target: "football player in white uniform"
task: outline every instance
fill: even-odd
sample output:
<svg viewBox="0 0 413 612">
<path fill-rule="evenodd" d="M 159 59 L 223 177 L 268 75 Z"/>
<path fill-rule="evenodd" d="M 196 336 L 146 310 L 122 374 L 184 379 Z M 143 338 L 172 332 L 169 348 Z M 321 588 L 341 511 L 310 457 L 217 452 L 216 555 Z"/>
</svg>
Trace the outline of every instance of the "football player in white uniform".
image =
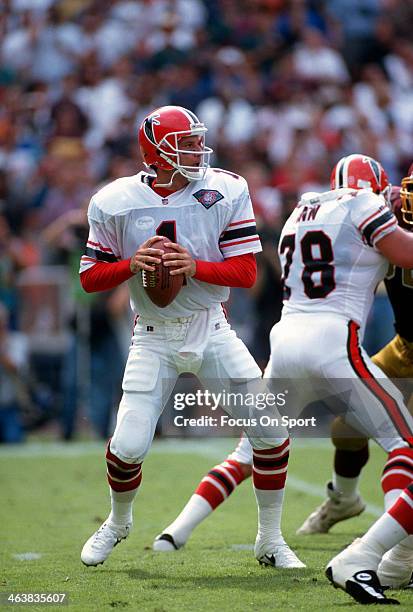
<svg viewBox="0 0 413 612">
<path fill-rule="evenodd" d="M 247 437 L 243 436 L 235 451 L 222 463 L 213 467 L 200 482 L 193 495 L 178 517 L 154 540 L 153 549 L 159 551 L 175 550 L 183 546 L 196 526 L 226 499 L 236 486 L 251 474 L 252 458 L 252 449 Z M 333 190 L 346 186 L 349 174 L 353 178 L 352 188 L 358 190 L 367 188 L 377 194 L 382 194 L 386 197 L 390 190 L 387 178 L 383 170 L 376 162 L 361 155 L 352 155 L 340 161 L 333 170 L 331 178 L 331 186 Z M 351 479 L 334 474 L 334 482 L 328 486 L 328 500 L 306 521 L 305 526 L 310 521 L 312 526 L 314 514 L 318 524 L 331 526 L 335 522 L 362 513 L 364 505 L 357 492 L 352 495 L 345 496 L 346 487 L 356 489 L 358 479 Z M 327 264 L 316 261 L 314 265 L 320 269 L 313 268 L 313 274 L 319 273 L 321 282 L 327 283 L 329 268 Z M 365 446 L 366 440 L 359 434 L 355 433 L 355 439 L 350 439 L 353 430 L 346 425 L 348 438 L 341 441 Z M 387 493 L 387 485 L 394 488 L 394 474 L 387 466 L 383 488 Z M 199 503 L 199 496 L 205 500 L 205 511 L 203 516 L 192 511 L 192 507 Z M 356 247 L 350 242 L 341 244 L 337 236 L 339 254 Z M 225 475 L 225 469 L 229 462 L 232 466 L 237 477 L 229 481 Z M 282 250 L 291 238 L 285 229 L 280 244 Z M 390 230 L 394 227 L 394 218 L 383 208 Z M 359 252 L 366 257 L 372 249 L 366 244 Z M 284 265 L 288 268 L 290 252 L 285 248 Z M 342 257 L 341 266 L 341 279 L 345 279 L 345 262 Z M 398 478 L 403 480 L 401 488 L 408 484 L 399 472 Z M 300 528 L 299 533 L 310 533 L 309 529 Z M 328 312 L 330 308 L 330 302 L 326 300 L 325 306 Z M 350 297 L 349 293 L 342 304 L 343 308 Z M 372 217 L 372 228 L 376 227 L 375 217 Z M 285 298 L 288 300 L 290 292 L 287 287 Z M 361 258 L 356 265 L 366 265 Z M 368 304 L 366 304 L 363 316 L 368 312 Z M 329 529 L 318 527 L 317 531 L 326 531 Z M 341 197 L 341 192 L 336 192 L 336 197 Z M 348 276 L 351 281 L 352 276 L 349 269 Z M 311 298 L 307 298 L 308 303 L 312 304 Z M 221 486 L 225 479 L 225 488 Z M 366 277 L 371 273 L 367 270 Z M 356 294 L 353 299 L 358 299 Z"/>
<path fill-rule="evenodd" d="M 401 463 L 408 483 L 413 477 L 413 421 L 405 406 L 400 392 L 373 363 L 359 344 L 377 284 L 385 275 L 389 260 L 396 265 L 411 267 L 413 260 L 413 237 L 398 227 L 396 218 L 387 205 L 386 199 L 390 192 L 387 176 L 379 163 L 363 155 L 354 155 L 340 160 L 335 169 L 337 189 L 321 194 L 305 194 L 283 228 L 279 250 L 284 272 L 285 300 L 281 321 L 271 331 L 271 358 L 265 373 L 268 378 L 290 378 L 292 373 L 298 378 L 324 378 L 348 390 L 346 380 L 356 383 L 350 401 L 348 417 L 351 424 L 374 438 L 389 454 L 385 469 L 385 494 L 386 508 L 391 505 L 405 485 L 400 486 L 400 472 L 394 465 Z M 236 451 L 244 478 L 248 473 L 250 454 L 247 441 L 243 440 Z M 190 523 L 186 532 L 178 518 L 163 534 L 173 533 L 175 539 L 188 537 L 194 525 Z M 204 482 L 215 487 L 214 479 L 224 462 L 205 477 Z M 201 482 L 196 495 L 208 498 L 207 487 Z M 303 400 L 303 405 L 312 399 L 307 395 Z M 209 493 L 211 510 L 214 497 Z"/>
<path fill-rule="evenodd" d="M 298 534 L 308 534 L 327 533 L 334 524 L 361 513 L 365 506 L 358 491 L 358 484 L 361 472 L 369 457 L 368 439 L 356 431 L 352 437 L 352 429 L 338 416 L 332 424 L 332 441 L 335 447 L 332 481 L 326 484 L 327 499 L 311 513 L 297 531 Z M 391 341 L 372 357 L 373 362 L 390 378 L 397 379 L 396 383 L 404 393 L 406 400 L 409 395 L 413 371 L 413 329 L 411 315 L 413 304 L 413 287 L 412 270 L 397 268 L 391 265 L 384 281 L 389 299 L 394 313 L 394 326 L 397 334 Z M 411 167 L 407 176 L 402 179 L 401 186 L 393 186 L 391 194 L 391 207 L 396 216 L 401 227 L 410 231 L 413 225 L 411 212 L 413 177 Z M 393 569 L 391 578 L 383 573 L 383 563 L 380 568 L 379 579 L 387 585 L 392 584 L 400 585 L 405 581 L 405 569 L 401 580 L 397 580 Z M 404 487 L 409 482 L 408 475 L 399 472 L 400 486 Z M 386 481 L 394 472 L 389 469 L 383 475 L 383 487 L 386 487 Z M 408 404 L 409 411 L 413 413 L 413 403 L 411 399 Z M 413 551 L 409 551 L 409 555 L 413 566 Z M 335 183 L 335 172 L 331 179 Z"/>
<path fill-rule="evenodd" d="M 389 261 L 397 266 L 411 268 L 413 264 L 413 236 L 399 227 L 395 216 L 386 201 L 391 189 L 386 175 L 380 164 L 368 156 L 351 156 L 341 159 L 334 171 L 336 189 L 322 194 L 305 194 L 283 228 L 279 249 L 283 267 L 285 298 L 282 316 L 271 332 L 271 355 L 268 369 L 272 378 L 289 378 L 292 372 L 296 378 L 321 378 L 331 382 L 332 388 L 348 394 L 348 411 L 344 418 L 352 427 L 373 439 L 388 453 L 382 485 L 385 496 L 385 507 L 389 508 L 413 477 L 413 419 L 404 404 L 401 392 L 371 360 L 361 345 L 366 321 L 373 299 L 376 286 L 385 276 Z M 372 573 L 370 581 L 351 574 L 343 583 L 343 573 L 335 577 L 333 568 L 332 580 L 347 591 L 350 582 L 357 583 L 361 600 L 365 592 L 376 589 L 378 601 L 383 597 L 376 574 Z M 364 178 L 361 169 L 353 172 L 355 163 L 376 175 L 377 193 L 371 190 L 369 181 Z M 400 470 L 406 478 L 401 483 Z"/>
<path fill-rule="evenodd" d="M 385 503 L 386 511 L 361 539 L 357 539 L 348 547 L 329 562 L 326 573 L 332 583 L 346 591 L 360 603 L 397 604 L 397 600 L 385 598 L 382 587 L 399 588 L 410 584 L 413 568 L 413 485 L 412 480 L 413 464 L 412 457 L 400 451 L 387 463 L 383 472 L 382 485 L 385 495 Z M 412 236 L 398 229 L 397 234 L 382 241 L 378 248 L 386 253 L 390 261 L 408 271 L 412 266 Z M 411 225 L 413 208 L 413 176 L 402 179 L 401 202 L 396 204 L 401 210 L 403 222 Z M 385 365 L 391 364 L 393 372 L 400 372 L 400 364 L 404 364 L 404 369 L 408 372 L 411 362 L 408 347 L 404 348 L 399 356 L 394 350 L 388 351 L 391 344 L 384 348 L 391 358 Z M 396 304 L 400 320 L 402 313 L 406 321 L 397 321 L 404 324 L 398 332 L 407 331 L 407 318 L 401 304 Z M 404 346 L 401 337 L 395 347 Z M 317 519 L 317 510 L 313 516 Z M 403 297 L 408 300 L 408 295 Z"/>
<path fill-rule="evenodd" d="M 88 291 L 106 290 L 127 280 L 129 286 L 132 308 L 137 317 L 123 380 L 123 395 L 120 403 L 115 431 L 107 447 L 106 460 L 111 499 L 111 511 L 106 521 L 85 543 L 81 555 L 82 562 L 87 566 L 103 563 L 117 543 L 128 536 L 132 523 L 132 505 L 141 481 L 142 463 L 151 445 L 157 421 L 180 373 L 191 372 L 204 381 L 213 381 L 221 391 L 229 389 L 233 380 L 241 381 L 237 391 L 247 391 L 250 384 L 261 380 L 261 371 L 244 345 L 227 323 L 221 304 L 228 299 L 230 286 L 250 286 L 255 282 L 256 269 L 254 253 L 261 250 L 247 185 L 243 178 L 227 171 L 209 167 L 210 149 L 205 146 L 205 127 L 192 112 L 180 107 L 168 106 L 157 109 L 147 116 L 140 127 L 139 142 L 145 164 L 152 170 L 152 174 L 143 172 L 111 182 L 92 197 L 88 212 L 90 231 L 85 255 L 81 261 L 80 275 L 83 287 Z M 258 532 L 254 554 L 260 563 L 280 567 L 304 567 L 282 538 L 280 527 L 281 507 L 288 460 L 288 438 L 284 431 L 271 437 L 254 428 L 245 428 L 253 448 L 253 482 L 258 508 Z M 165 265 L 175 267 L 171 274 L 185 274 L 186 283 L 169 306 L 160 308 L 153 304 L 143 288 L 141 271 L 153 271 L 162 256 Z M 164 254 L 151 246 L 159 235 L 167 237 L 175 253 Z"/>
</svg>

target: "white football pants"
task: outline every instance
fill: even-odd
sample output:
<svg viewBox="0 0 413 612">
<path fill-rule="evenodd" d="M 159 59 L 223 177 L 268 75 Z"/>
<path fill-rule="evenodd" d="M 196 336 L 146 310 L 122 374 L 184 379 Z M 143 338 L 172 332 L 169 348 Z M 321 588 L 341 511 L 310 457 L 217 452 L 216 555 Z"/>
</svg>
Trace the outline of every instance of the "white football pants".
<svg viewBox="0 0 413 612">
<path fill-rule="evenodd" d="M 330 379 L 334 391 L 348 392 L 346 397 L 350 399 L 348 422 L 356 429 L 374 439 L 387 452 L 409 445 L 407 440 L 413 441 L 413 419 L 404 404 L 401 392 L 371 360 L 359 342 L 357 325 L 341 317 L 326 313 L 325 315 L 289 314 L 273 327 L 270 335 L 271 345 L 271 356 L 263 378 L 302 379 Z M 228 458 L 246 464 L 252 464 L 252 449 L 248 439 L 244 435 L 232 454 Z M 310 386 L 303 383 L 304 392 L 301 398 L 302 408 L 319 397 L 309 395 Z"/>
<path fill-rule="evenodd" d="M 182 355 L 182 348 L 188 345 L 193 317 L 182 318 L 165 322 L 139 318 L 135 326 L 133 337 L 123 379 L 123 394 L 118 413 L 116 427 L 110 445 L 111 451 L 123 461 L 130 463 L 140 463 L 148 452 L 152 442 L 157 422 L 180 374 L 186 372 L 195 374 L 212 392 L 233 391 L 231 384 L 238 381 L 237 393 L 249 393 L 251 384 L 258 383 L 262 392 L 261 371 L 244 344 L 236 335 L 226 320 L 223 312 L 220 310 L 213 313 L 208 322 L 208 333 L 204 335 L 204 340 L 197 351 L 192 340 L 192 351 Z M 268 428 L 265 428 L 265 434 L 257 427 L 244 429 L 253 447 L 260 449 L 272 448 L 282 443 L 287 436 L 286 430 L 274 429 L 274 437 L 268 436 Z M 232 408 L 231 416 L 237 416 L 236 408 Z M 216 387 L 211 389 L 211 384 Z"/>
<path fill-rule="evenodd" d="M 376 441 L 387 452 L 406 446 L 413 442 L 413 419 L 405 405 L 402 394 L 389 378 L 371 360 L 365 350 L 361 347 L 359 337 L 359 326 L 354 322 L 330 313 L 322 314 L 287 314 L 273 328 L 270 334 L 271 356 L 265 374 L 269 379 L 286 378 L 302 381 L 303 395 L 299 400 L 302 406 L 320 398 L 317 391 L 311 396 L 311 384 L 305 384 L 305 381 L 317 380 L 326 381 L 332 393 L 345 397 L 348 410 L 343 417 L 352 427 Z"/>
</svg>

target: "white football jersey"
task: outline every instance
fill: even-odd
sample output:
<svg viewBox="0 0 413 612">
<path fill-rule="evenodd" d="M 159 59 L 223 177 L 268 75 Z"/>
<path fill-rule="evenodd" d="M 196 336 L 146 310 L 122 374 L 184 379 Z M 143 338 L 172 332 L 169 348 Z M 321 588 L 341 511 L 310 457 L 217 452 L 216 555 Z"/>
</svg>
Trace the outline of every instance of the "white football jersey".
<svg viewBox="0 0 413 612">
<path fill-rule="evenodd" d="M 92 197 L 88 212 L 90 231 L 85 255 L 81 259 L 80 273 L 101 261 L 109 263 L 130 258 L 144 241 L 157 234 L 167 237 L 185 247 L 195 259 L 217 262 L 233 256 L 262 251 L 247 185 L 244 178 L 221 169 L 210 168 L 203 180 L 189 183 L 186 187 L 165 197 L 158 195 L 150 186 L 151 176 L 143 172 L 116 180 L 104 187 Z M 189 278 L 174 301 L 166 308 L 159 308 L 151 302 L 143 288 L 141 274 L 137 273 L 128 281 L 132 308 L 135 313 L 148 318 L 165 319 L 191 316 L 194 312 L 207 309 L 227 301 L 230 289 Z"/>
<path fill-rule="evenodd" d="M 386 205 L 383 198 L 367 190 L 338 189 L 320 194 L 314 193 L 305 193 L 283 227 L 278 248 L 283 270 L 284 294 L 283 316 L 293 313 L 335 313 L 357 322 L 363 332 L 377 284 L 385 277 L 389 261 L 374 247 L 379 240 L 396 229 L 397 219 Z"/>
</svg>

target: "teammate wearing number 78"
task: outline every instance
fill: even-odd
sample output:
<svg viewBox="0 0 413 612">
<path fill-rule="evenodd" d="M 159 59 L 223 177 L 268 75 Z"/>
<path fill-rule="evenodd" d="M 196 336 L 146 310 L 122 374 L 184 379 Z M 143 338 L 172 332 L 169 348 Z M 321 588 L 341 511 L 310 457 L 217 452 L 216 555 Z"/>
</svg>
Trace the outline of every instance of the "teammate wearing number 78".
<svg viewBox="0 0 413 612">
<path fill-rule="evenodd" d="M 413 480 L 413 419 L 404 404 L 401 392 L 371 360 L 361 345 L 367 318 L 377 285 L 385 276 L 389 261 L 400 268 L 413 267 L 413 235 L 399 227 L 389 201 L 391 189 L 385 171 L 377 161 L 364 155 L 351 155 L 339 161 L 332 174 L 333 190 L 322 194 L 306 193 L 287 221 L 282 231 L 279 248 L 284 274 L 284 305 L 281 319 L 271 332 L 271 354 L 267 374 L 273 377 L 320 378 L 329 381 L 333 389 L 344 392 L 348 407 L 344 420 L 356 430 L 373 439 L 389 454 L 386 465 L 390 469 L 400 465 L 409 480 Z M 334 584 L 346 590 L 363 603 L 381 603 L 385 598 L 373 566 L 353 569 L 350 564 L 341 570 L 338 564 L 334 566 L 330 577 Z M 400 485 L 400 470 L 395 470 L 393 476 L 386 479 L 385 504 L 388 508 L 406 485 Z M 363 574 L 355 569 L 370 570 Z"/>
<path fill-rule="evenodd" d="M 381 390 L 374 378 L 384 376 L 358 345 L 358 336 L 362 337 L 365 322 L 377 283 L 383 276 L 388 265 L 384 256 L 403 265 L 410 265 L 411 236 L 396 228 L 395 218 L 386 205 L 391 190 L 384 170 L 376 161 L 355 153 L 337 162 L 331 176 L 332 191 L 324 194 L 305 194 L 288 220 L 282 232 L 279 248 L 284 272 L 284 309 L 281 323 L 276 325 L 272 333 L 272 356 L 265 374 L 288 376 L 307 376 L 361 379 L 371 390 L 371 396 L 380 411 L 371 416 L 378 423 L 383 413 L 386 421 L 396 419 L 401 426 L 403 421 L 397 417 L 397 403 Z M 243 437 L 235 450 L 221 463 L 212 468 L 204 477 L 178 517 L 162 531 L 153 544 L 154 551 L 176 551 L 184 545 L 197 525 L 216 509 L 241 482 L 251 474 L 252 452 L 248 439 Z M 407 444 L 410 432 L 404 429 L 403 434 L 396 434 L 394 451 L 385 465 L 383 487 L 387 507 L 413 477 L 411 451 Z M 341 499 L 336 493 L 327 511 L 324 506 L 317 510 L 318 521 L 327 521 L 333 516 L 340 520 L 361 513 L 364 506 L 359 496 Z M 235 484 L 224 477 L 227 463 L 237 467 L 239 476 Z M 411 215 L 410 198 L 406 198 L 404 214 Z M 351 428 L 345 434 L 341 425 L 341 437 L 353 437 Z M 383 409 L 384 399 L 390 407 L 390 413 Z M 413 182 L 404 179 L 404 191 Z M 367 437 L 360 434 L 359 445 Z M 349 480 L 340 474 L 340 482 Z M 227 487 L 221 487 L 223 478 Z M 357 324 L 363 329 L 356 332 Z M 360 404 L 355 410 L 363 410 Z"/>
<path fill-rule="evenodd" d="M 378 366 L 373 363 L 360 344 L 376 286 L 385 276 L 389 261 L 399 267 L 410 269 L 413 265 L 413 235 L 398 227 L 396 218 L 389 206 L 390 186 L 384 169 L 377 161 L 364 155 L 354 154 L 339 160 L 332 173 L 332 190 L 327 193 L 305 193 L 282 229 L 279 248 L 284 280 L 284 305 L 281 319 L 271 331 L 271 355 L 265 376 L 275 378 L 325 378 L 336 386 L 355 383 L 358 396 L 348 394 L 351 400 L 347 416 L 352 426 L 366 437 L 372 437 L 389 453 L 385 468 L 385 507 L 391 514 L 391 521 L 386 514 L 378 527 L 368 534 L 370 545 L 378 531 L 385 544 L 392 543 L 412 532 L 412 510 L 407 503 L 412 497 L 412 490 L 401 492 L 413 479 L 413 420 L 403 403 L 402 395 Z M 239 484 L 249 473 L 251 450 L 245 437 L 229 459 L 211 470 L 176 520 L 163 531 L 154 542 L 154 549 L 162 552 L 182 547 L 199 520 L 195 508 L 204 500 L 204 518 L 227 496 L 220 496 L 215 477 L 223 478 L 223 472 L 228 463 L 237 464 L 240 474 Z M 387 549 L 384 545 L 372 554 L 369 547 L 364 551 L 364 538 L 354 546 L 362 550 L 353 558 L 354 547 L 331 561 L 329 569 L 330 580 L 363 603 L 387 603 L 376 573 L 381 556 Z M 404 541 L 406 546 L 412 546 L 413 536 Z M 303 406 L 313 399 L 307 396 L 303 397 Z M 391 506 L 398 497 L 397 507 Z"/>
</svg>

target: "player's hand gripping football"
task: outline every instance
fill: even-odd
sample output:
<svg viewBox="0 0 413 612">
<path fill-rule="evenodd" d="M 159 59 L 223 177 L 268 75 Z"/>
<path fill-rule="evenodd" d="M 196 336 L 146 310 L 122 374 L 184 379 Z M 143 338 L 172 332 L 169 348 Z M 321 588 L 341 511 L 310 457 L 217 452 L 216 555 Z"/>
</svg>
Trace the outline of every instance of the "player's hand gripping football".
<svg viewBox="0 0 413 612">
<path fill-rule="evenodd" d="M 176 243 L 170 242 L 165 242 L 165 246 L 174 249 L 177 253 L 167 253 L 163 254 L 162 259 L 165 267 L 173 267 L 174 269 L 170 271 L 170 275 L 174 276 L 179 274 L 183 274 L 187 277 L 191 277 L 195 275 L 196 271 L 196 263 L 187 249 Z"/>
<path fill-rule="evenodd" d="M 139 246 L 135 254 L 131 257 L 130 266 L 131 271 L 135 274 L 140 270 L 145 270 L 152 273 L 155 269 L 155 264 L 160 264 L 163 251 L 159 249 L 150 248 L 152 244 L 159 240 L 159 236 L 153 236 Z"/>
</svg>

